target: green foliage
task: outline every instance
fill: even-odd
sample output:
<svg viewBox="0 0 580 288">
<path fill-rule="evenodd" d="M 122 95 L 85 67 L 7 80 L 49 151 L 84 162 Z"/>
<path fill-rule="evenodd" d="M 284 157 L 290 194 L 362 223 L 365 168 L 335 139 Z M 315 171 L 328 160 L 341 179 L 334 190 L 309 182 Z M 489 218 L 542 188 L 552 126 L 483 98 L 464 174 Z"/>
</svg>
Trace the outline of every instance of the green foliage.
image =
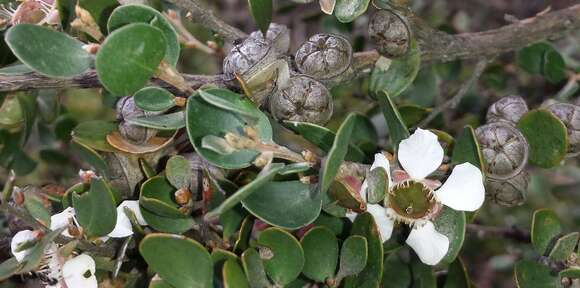
<svg viewBox="0 0 580 288">
<path fill-rule="evenodd" d="M 395 98 L 405 91 L 413 82 L 417 76 L 421 65 L 420 51 L 415 42 L 416 41 L 412 41 L 409 51 L 403 56 L 393 59 L 389 59 L 381 56 L 376 63 L 371 74 L 369 88 L 373 93 L 378 93 L 384 90 L 390 97 Z"/>
<path fill-rule="evenodd" d="M 531 239 L 532 243 L 536 249 L 539 254 L 543 254 L 547 253 L 547 250 L 551 241 L 557 236 L 561 233 L 562 229 L 560 221 L 556 214 L 552 211 L 548 209 L 541 209 L 534 212 L 532 222 L 531 235 Z"/>
<path fill-rule="evenodd" d="M 323 283 L 329 278 L 334 276 L 338 261 L 339 250 L 338 241 L 336 237 L 329 229 L 322 226 L 318 226 L 308 231 L 301 239 L 301 245 L 304 251 L 305 261 L 304 267 L 302 273 L 312 280 Z"/>
<path fill-rule="evenodd" d="M 516 283 L 517 287 L 521 288 L 534 287 L 544 287 L 548 288 L 555 287 L 553 288 L 560 287 L 560 281 L 557 277 L 552 274 L 549 268 L 543 265 L 530 260 L 520 260 L 516 265 L 514 269 Z"/>
<path fill-rule="evenodd" d="M 266 272 L 275 283 L 282 285 L 287 285 L 297 278 L 304 266 L 305 261 L 304 252 L 298 241 L 289 233 L 277 228 L 269 228 L 259 233 L 257 243 L 261 250 L 261 258 L 264 259 L 264 267 Z"/>
<path fill-rule="evenodd" d="M 553 83 L 558 83 L 566 78 L 566 64 L 562 55 L 550 44 L 545 42 L 541 42 L 526 47 L 518 51 L 517 56 L 517 63 L 520 68 L 532 74 L 539 74 L 544 76 L 549 81 Z"/>
<path fill-rule="evenodd" d="M 175 104 L 174 100 L 175 96 L 168 91 L 162 88 L 156 87 L 147 87 L 138 91 L 133 95 L 136 106 L 146 111 L 164 111 L 173 107 Z"/>
<path fill-rule="evenodd" d="M 325 193 L 333 182 L 340 166 L 348 152 L 348 148 L 349 140 L 351 137 L 355 122 L 355 118 L 356 114 L 350 114 L 341 125 L 334 140 L 332 147 L 329 152 L 321 172 L 321 178 L 320 189 L 321 193 Z"/>
<path fill-rule="evenodd" d="M 526 138 L 530 147 L 530 151 L 529 162 L 535 165 L 545 168 L 550 168 L 560 164 L 566 154 L 568 142 L 567 137 L 567 131 L 565 125 L 555 116 L 549 111 L 542 109 L 537 109 L 529 112 L 521 118 L 517 125 L 520 130 Z"/>
<path fill-rule="evenodd" d="M 81 194 L 75 193 L 72 195 L 73 205 L 77 214 L 76 216 L 79 223 L 88 235 L 95 236 L 104 236 L 114 229 L 117 217 L 116 205 L 113 194 L 110 187 L 103 179 L 92 178 L 89 191 L 85 192 Z"/>
<path fill-rule="evenodd" d="M 256 24 L 262 33 L 265 35 L 272 20 L 273 7 L 272 0 L 248 0 L 249 7 L 252 15 Z"/>
<path fill-rule="evenodd" d="M 367 10 L 370 0 L 337 0 L 336 5 L 334 10 L 334 14 L 339 21 L 343 23 L 347 23 L 351 22 L 362 14 Z"/>
</svg>

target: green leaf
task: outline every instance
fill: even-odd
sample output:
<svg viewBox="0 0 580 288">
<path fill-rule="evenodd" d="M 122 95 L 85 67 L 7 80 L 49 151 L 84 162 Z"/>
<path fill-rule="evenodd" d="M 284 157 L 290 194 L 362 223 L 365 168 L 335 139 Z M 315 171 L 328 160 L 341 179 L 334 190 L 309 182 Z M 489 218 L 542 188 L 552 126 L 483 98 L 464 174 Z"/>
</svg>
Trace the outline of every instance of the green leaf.
<svg viewBox="0 0 580 288">
<path fill-rule="evenodd" d="M 402 261 L 397 253 L 390 253 L 385 256 L 384 262 L 384 270 L 382 282 L 382 288 L 389 288 L 410 287 L 412 281 L 412 277 L 410 268 L 408 264 Z"/>
<path fill-rule="evenodd" d="M 355 122 L 355 118 L 356 114 L 350 113 L 341 125 L 333 142 L 333 144 L 323 164 L 323 168 L 321 170 L 320 193 L 325 193 L 333 182 L 338 172 L 340 166 L 344 160 L 348 151 L 349 141 L 351 137 Z"/>
<path fill-rule="evenodd" d="M 38 269 L 39 265 L 41 265 L 44 258 L 46 249 L 49 245 L 53 243 L 56 238 L 62 233 L 65 228 L 61 228 L 50 232 L 42 237 L 42 239 L 33 247 L 31 252 L 23 259 L 19 266 L 18 274 L 23 274 L 28 273 L 34 271 Z"/>
<path fill-rule="evenodd" d="M 175 96 L 168 91 L 162 88 L 158 87 L 146 87 L 136 92 L 133 96 L 134 101 L 136 106 L 146 111 L 164 111 L 171 108 L 175 106 L 175 101 L 174 103 Z"/>
<path fill-rule="evenodd" d="M 564 58 L 558 51 L 554 50 L 553 51 L 549 51 L 544 55 L 544 59 L 543 74 L 548 81 L 556 84 L 566 79 L 566 64 Z"/>
<path fill-rule="evenodd" d="M 413 288 L 437 288 L 436 278 L 431 267 L 423 263 L 414 255 L 411 262 L 411 270 L 413 278 L 412 285 Z"/>
<path fill-rule="evenodd" d="M 307 162 L 302 162 L 300 163 L 295 163 L 287 165 L 282 169 L 280 170 L 278 174 L 281 175 L 288 175 L 300 173 L 305 172 L 311 169 L 313 165 Z"/>
<path fill-rule="evenodd" d="M 107 142 L 106 137 L 111 132 L 117 129 L 116 123 L 112 122 L 100 120 L 94 120 L 80 123 L 72 132 L 72 139 L 76 142 L 80 144 L 94 149 L 99 151 L 112 152 L 118 151 L 114 148 Z"/>
<path fill-rule="evenodd" d="M 450 264 L 443 288 L 471 288 L 471 282 L 465 266 L 461 260 L 458 257 L 454 262 Z"/>
<path fill-rule="evenodd" d="M 368 184 L 367 197 L 367 202 L 371 204 L 376 204 L 380 202 L 384 199 L 387 194 L 389 190 L 389 176 L 386 170 L 382 167 L 378 167 L 369 172 L 366 179 Z"/>
<path fill-rule="evenodd" d="M 336 0 L 336 6 L 335 4 L 334 14 L 339 21 L 343 23 L 348 23 L 353 21 L 367 10 L 370 0 Z"/>
<path fill-rule="evenodd" d="M 73 194 L 72 197 L 73 203 L 76 213 L 76 217 L 79 223 L 87 234 L 93 236 L 104 236 L 113 230 L 115 226 L 117 217 L 116 206 L 113 194 L 108 184 L 102 178 L 93 178 L 90 187 L 89 191 L 81 194 Z"/>
<path fill-rule="evenodd" d="M 0 264 L 0 281 L 3 281 L 9 278 L 18 272 L 19 268 L 21 267 L 20 262 L 17 261 L 16 258 L 12 257 L 5 261 Z"/>
<path fill-rule="evenodd" d="M 242 201 L 243 206 L 251 213 L 265 222 L 272 225 L 288 229 L 297 229 L 313 222 L 317 218 L 320 213 L 322 202 L 320 194 L 314 186 L 303 183 L 299 181 L 286 181 L 284 182 L 269 182 L 260 187 L 248 197 Z"/>
<path fill-rule="evenodd" d="M 564 59 L 560 53 L 550 44 L 545 42 L 539 42 L 526 47 L 518 51 L 516 61 L 519 67 L 532 74 L 541 74 L 549 81 L 553 83 L 558 83 L 566 78 L 566 64 Z"/>
<path fill-rule="evenodd" d="M 414 81 L 419 71 L 421 62 L 420 51 L 415 42 L 416 41 L 412 41 L 409 52 L 403 56 L 395 59 L 389 59 L 381 56 L 376 63 L 370 77 L 369 90 L 374 93 L 377 93 L 384 90 L 390 97 L 395 98 L 405 91 Z"/>
<path fill-rule="evenodd" d="M 561 233 L 562 229 L 560 221 L 558 217 L 552 210 L 546 209 L 539 209 L 534 212 L 532 221 L 531 234 L 531 241 L 537 252 L 543 255 L 547 253 L 547 250 L 551 241 Z"/>
<path fill-rule="evenodd" d="M 100 80 L 105 88 L 112 93 L 116 95 L 130 95 L 142 88 L 156 71 L 165 53 L 166 47 L 166 42 L 162 31 L 150 25 L 141 23 L 134 23 L 122 27 L 116 30 L 109 35 L 101 46 L 96 57 L 96 69 Z"/>
<path fill-rule="evenodd" d="M 246 98 L 242 98 L 240 94 L 219 92 L 224 89 L 207 89 L 205 91 L 219 97 L 233 104 L 243 106 L 241 109 L 248 111 L 253 110 L 258 119 L 256 122 L 231 111 L 225 110 L 215 106 L 203 100 L 199 93 L 189 97 L 186 110 L 186 125 L 189 138 L 195 149 L 200 155 L 213 165 L 228 169 L 236 169 L 248 167 L 259 153 L 257 151 L 249 149 L 241 149 L 229 154 L 223 155 L 202 146 L 202 141 L 204 137 L 211 135 L 223 138 L 226 133 L 231 133 L 239 135 L 245 126 L 249 125 L 255 127 L 259 135 L 259 139 L 265 142 L 272 142 L 272 130 L 268 118 L 254 106 L 250 100 Z"/>
<path fill-rule="evenodd" d="M 110 16 L 107 24 L 109 32 L 111 32 L 131 23 L 146 23 L 158 28 L 162 32 L 166 42 L 165 56 L 165 60 L 173 66 L 176 66 L 180 55 L 180 45 L 177 34 L 173 26 L 163 15 L 153 8 L 143 5 L 124 5 L 115 9 Z"/>
<path fill-rule="evenodd" d="M 239 189 L 239 190 L 229 197 L 216 208 L 205 215 L 206 219 L 214 218 L 231 209 L 236 205 L 254 193 L 256 193 L 259 189 L 261 187 L 270 181 L 284 166 L 284 164 L 278 163 L 273 163 L 272 165 L 264 168 L 268 170 L 263 170 L 258 177 L 248 184 Z"/>
<path fill-rule="evenodd" d="M 98 174 L 106 176 L 108 179 L 109 175 L 109 168 L 107 163 L 102 156 L 93 149 L 89 147 L 76 142 L 72 142 L 70 147 L 80 159 L 84 162 L 88 163 Z"/>
<path fill-rule="evenodd" d="M 331 150 L 336 134 L 327 128 L 312 123 L 306 122 L 284 121 L 285 126 L 303 137 L 310 142 L 314 144 L 323 151 L 328 153 Z M 359 148 L 351 143 L 348 148 L 348 151 L 345 160 L 350 161 L 363 161 L 366 157 L 363 151 Z M 353 127 L 353 134 L 355 130 Z"/>
<path fill-rule="evenodd" d="M 176 190 L 167 180 L 165 177 L 157 176 L 149 179 L 142 184 L 140 194 L 139 201 L 140 205 L 151 212 L 160 216 L 174 218 L 186 217 L 179 209 L 180 206 L 174 201 L 174 194 Z"/>
<path fill-rule="evenodd" d="M 555 261 L 563 261 L 567 260 L 574 251 L 577 245 L 580 234 L 579 232 L 574 232 L 563 236 L 558 239 L 549 254 L 550 260 Z"/>
<path fill-rule="evenodd" d="M 125 118 L 124 120 L 128 123 L 133 124 L 139 126 L 151 128 L 158 130 L 166 130 L 171 131 L 180 129 L 186 126 L 185 119 L 185 114 L 182 110 L 174 113 L 132 118 Z"/>
<path fill-rule="evenodd" d="M 447 253 L 442 260 L 443 263 L 452 263 L 457 257 L 465 240 L 466 220 L 465 212 L 457 211 L 447 207 L 444 207 L 441 213 L 434 222 L 435 227 L 438 232 L 446 236 L 449 240 L 449 248 Z"/>
<path fill-rule="evenodd" d="M 91 0 L 79 0 L 77 5 L 88 11 L 91 15 L 95 22 L 100 26 L 103 31 L 105 31 L 107 19 L 115 7 L 119 6 L 119 2 L 116 0 L 101 0 L 97 1 Z"/>
<path fill-rule="evenodd" d="M 212 261 L 212 263 L 214 266 L 222 264 L 228 260 L 232 260 L 236 261 L 238 257 L 237 256 L 237 255 L 232 252 L 219 248 L 215 248 L 212 252 L 210 256 Z"/>
<path fill-rule="evenodd" d="M 557 166 L 564 158 L 566 154 L 568 143 L 567 129 L 560 119 L 547 110 L 541 109 L 536 109 L 528 112 L 520 119 L 517 125 L 518 128 L 526 138 L 530 148 L 529 162 L 540 167 L 549 168 Z"/>
<path fill-rule="evenodd" d="M 340 260 L 340 266 L 337 278 L 341 279 L 341 278 L 349 276 L 353 276 L 361 272 L 365 267 L 367 263 L 368 255 L 368 247 L 366 238 L 359 236 L 355 235 L 347 238 L 344 242 L 341 249 Z"/>
<path fill-rule="evenodd" d="M 141 212 L 145 221 L 146 221 L 149 226 L 158 231 L 168 233 L 177 234 L 181 234 L 191 229 L 195 226 L 194 220 L 190 217 L 184 218 L 166 217 L 160 216 L 151 212 L 143 207 L 141 207 Z"/>
<path fill-rule="evenodd" d="M 273 10 L 272 0 L 248 0 L 249 7 L 252 15 L 256 24 L 259 28 L 263 35 L 266 35 L 266 33 L 272 20 L 272 16 Z"/>
<path fill-rule="evenodd" d="M 89 69 L 91 64 L 91 56 L 82 47 L 84 44 L 67 35 L 42 26 L 27 24 L 19 24 L 9 29 L 5 35 L 5 39 L 8 45 L 17 58 L 23 63 L 32 69 L 47 76 L 54 77 L 71 77 L 82 73 Z"/>
<path fill-rule="evenodd" d="M 385 90 L 377 92 L 376 96 L 379 103 L 382 111 L 386 120 L 392 145 L 396 149 L 401 141 L 409 137 L 410 135 L 408 129 L 405 125 L 399 112 L 396 106 L 389 95 Z"/>
<path fill-rule="evenodd" d="M 261 257 L 264 262 L 264 266 L 267 273 L 273 281 L 281 285 L 287 285 L 297 278 L 304 266 L 305 259 L 304 252 L 299 243 L 290 233 L 278 228 L 269 228 L 259 233 L 257 243 L 261 249 L 266 249 L 267 252 L 261 253 L 261 255 L 266 254 L 265 257 Z"/>
<path fill-rule="evenodd" d="M 213 265 L 209 254 L 203 246 L 194 240 L 182 236 L 163 234 L 148 234 L 141 242 L 139 246 L 139 251 L 151 269 L 160 275 L 163 280 L 176 287 L 209 288 L 213 288 Z"/>
<path fill-rule="evenodd" d="M 0 69 L 0 74 L 3 75 L 21 75 L 34 72 L 34 70 L 23 64 L 17 64 L 9 66 L 8 66 L 1 68 Z"/>
<path fill-rule="evenodd" d="M 548 288 L 554 288 L 561 287 L 559 277 L 553 275 L 548 267 L 533 261 L 529 260 L 522 260 L 516 263 L 514 273 L 516 285 L 519 288 L 533 288 L 537 287 Z"/>
<path fill-rule="evenodd" d="M 462 134 L 458 137 L 454 143 L 452 157 L 451 161 L 454 164 L 470 163 L 477 167 L 482 171 L 484 171 L 484 165 L 482 153 L 473 128 L 469 125 L 464 127 Z"/>
<path fill-rule="evenodd" d="M 382 279 L 383 267 L 383 245 L 375 222 L 373 217 L 370 213 L 366 212 L 365 213 L 359 214 L 352 225 L 351 231 L 351 235 L 357 235 L 365 237 L 367 241 L 368 251 L 368 256 L 366 265 L 363 271 L 354 279 L 350 280 L 354 282 L 358 285 L 365 283 L 376 282 L 380 281 Z"/>
<path fill-rule="evenodd" d="M 562 277 L 576 278 L 580 278 L 580 268 L 578 267 L 573 267 L 565 269 L 561 271 L 560 270 L 559 276 Z M 1 276 L 0 278 L 1 280 Z"/>
<path fill-rule="evenodd" d="M 233 260 L 229 259 L 231 260 L 227 260 L 223 266 L 222 275 L 225 288 L 246 288 L 250 287 L 248 280 L 241 267 L 237 260 Z"/>
<path fill-rule="evenodd" d="M 214 88 L 205 90 L 202 89 L 198 90 L 198 93 L 201 98 L 208 103 L 216 107 L 253 119 L 257 120 L 259 118 L 259 114 L 255 108 L 255 107 L 246 105 L 243 96 L 226 89 L 217 89 Z"/>
<path fill-rule="evenodd" d="M 50 226 L 50 218 L 51 214 L 50 213 L 45 206 L 40 194 L 34 193 L 35 188 L 24 188 L 24 205 L 30 214 L 32 216 L 36 219 L 39 220 L 47 226 Z"/>
<path fill-rule="evenodd" d="M 183 187 L 190 188 L 192 175 L 192 168 L 189 161 L 184 157 L 180 155 L 173 156 L 167 161 L 165 173 L 167 179 L 172 186 L 178 189 Z"/>
<path fill-rule="evenodd" d="M 333 277 L 337 267 L 339 250 L 337 238 L 332 231 L 325 227 L 319 226 L 308 231 L 302 238 L 300 242 L 303 249 L 304 250 L 305 262 L 302 272 L 305 276 L 315 281 L 323 283 L 325 282 L 327 278 Z"/>
<path fill-rule="evenodd" d="M 263 262 L 258 253 L 254 248 L 249 248 L 241 254 L 241 259 L 245 273 L 252 288 L 266 288 L 271 286 L 266 274 Z"/>
</svg>

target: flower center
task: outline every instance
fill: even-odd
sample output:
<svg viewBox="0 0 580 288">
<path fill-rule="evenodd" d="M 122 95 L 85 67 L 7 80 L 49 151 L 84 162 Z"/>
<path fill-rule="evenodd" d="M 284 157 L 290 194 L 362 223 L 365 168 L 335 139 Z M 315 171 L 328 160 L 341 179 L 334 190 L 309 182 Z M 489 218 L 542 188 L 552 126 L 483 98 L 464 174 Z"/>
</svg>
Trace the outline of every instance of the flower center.
<svg viewBox="0 0 580 288">
<path fill-rule="evenodd" d="M 406 180 L 396 184 L 389 192 L 388 199 L 388 206 L 391 208 L 400 216 L 405 220 L 413 220 L 422 218 L 428 215 L 435 206 L 436 202 L 433 196 L 433 190 L 423 183 L 412 180 Z"/>
</svg>

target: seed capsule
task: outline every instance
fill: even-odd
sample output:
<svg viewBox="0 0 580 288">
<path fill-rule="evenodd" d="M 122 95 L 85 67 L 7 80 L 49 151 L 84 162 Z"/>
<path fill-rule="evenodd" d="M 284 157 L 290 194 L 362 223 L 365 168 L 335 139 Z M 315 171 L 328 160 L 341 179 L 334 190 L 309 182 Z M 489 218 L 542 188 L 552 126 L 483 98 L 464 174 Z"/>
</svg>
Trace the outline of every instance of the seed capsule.
<svg viewBox="0 0 580 288">
<path fill-rule="evenodd" d="M 385 57 L 392 58 L 399 57 L 407 53 L 409 49 L 411 34 L 407 24 L 401 16 L 389 10 L 378 10 L 371 18 L 369 25 L 369 34 L 371 38 L 376 44 L 378 52 Z"/>
<path fill-rule="evenodd" d="M 563 122 L 567 129 L 568 139 L 568 154 L 574 154 L 580 152 L 580 106 L 575 105 L 567 103 L 556 103 L 548 107 L 549 110 Z"/>
<path fill-rule="evenodd" d="M 284 54 L 288 53 L 290 46 L 290 30 L 284 25 L 275 23 L 271 23 L 267 31 L 266 36 L 266 40 L 270 41 L 272 46 L 276 49 L 279 53 Z M 255 31 L 250 34 L 249 38 L 254 38 L 262 40 L 264 39 L 261 31 Z"/>
<path fill-rule="evenodd" d="M 485 188 L 487 196 L 493 202 L 506 207 L 512 207 L 522 205 L 526 199 L 526 194 L 529 182 L 529 174 L 524 170 L 519 174 L 509 179 L 503 180 L 488 178 L 486 179 Z"/>
<path fill-rule="evenodd" d="M 296 64 L 299 71 L 318 80 L 329 80 L 341 74 L 349 68 L 352 57 L 352 48 L 348 40 L 340 36 L 331 34 L 316 34 L 303 44 L 296 53 L 295 58 Z"/>
<path fill-rule="evenodd" d="M 120 134 L 126 139 L 136 144 L 140 144 L 145 143 L 156 135 L 157 130 L 149 128 L 137 126 L 132 124 L 127 123 L 124 119 L 160 114 L 160 112 L 149 112 L 141 109 L 136 106 L 133 98 L 129 96 L 120 99 L 117 104 L 117 117 L 119 121 L 118 129 Z"/>
<path fill-rule="evenodd" d="M 526 165 L 528 157 L 528 144 L 521 132 L 511 125 L 504 122 L 497 122 L 481 126 L 475 130 L 476 136 L 481 146 L 481 150 L 486 164 L 486 170 L 488 177 L 499 179 L 509 179 L 520 173 Z"/>
<path fill-rule="evenodd" d="M 505 121 L 510 122 L 514 124 L 518 122 L 523 115 L 528 112 L 528 107 L 526 103 L 522 97 L 513 95 L 504 97 L 494 103 L 489 107 L 486 118 L 488 123 L 491 123 L 501 121 Z"/>
<path fill-rule="evenodd" d="M 270 106 L 270 111 L 276 120 L 287 120 L 313 123 L 323 125 L 331 118 L 333 110 L 333 104 L 332 97 L 330 93 L 323 84 L 305 75 L 297 75 L 290 78 L 290 84 L 287 88 L 277 90 L 269 100 Z"/>
<path fill-rule="evenodd" d="M 224 76 L 229 80 L 235 79 L 236 75 L 242 77 L 244 80 L 250 78 L 257 71 L 266 66 L 276 58 L 276 53 L 268 41 L 265 40 L 261 37 L 248 37 L 242 42 L 234 46 L 224 60 L 223 65 Z"/>
</svg>

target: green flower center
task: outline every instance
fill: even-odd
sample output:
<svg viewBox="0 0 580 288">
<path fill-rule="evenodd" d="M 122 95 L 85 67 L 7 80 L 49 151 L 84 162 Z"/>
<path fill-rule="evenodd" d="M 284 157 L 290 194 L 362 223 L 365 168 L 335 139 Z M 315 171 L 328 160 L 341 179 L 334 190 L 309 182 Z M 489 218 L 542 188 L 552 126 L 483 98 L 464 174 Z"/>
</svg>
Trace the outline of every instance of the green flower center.
<svg viewBox="0 0 580 288">
<path fill-rule="evenodd" d="M 406 218 L 419 219 L 424 217 L 429 214 L 436 203 L 433 196 L 432 189 L 420 182 L 412 180 L 405 180 L 405 181 L 398 183 L 389 191 L 388 200 L 388 206 L 394 210 L 397 214 Z"/>
</svg>

